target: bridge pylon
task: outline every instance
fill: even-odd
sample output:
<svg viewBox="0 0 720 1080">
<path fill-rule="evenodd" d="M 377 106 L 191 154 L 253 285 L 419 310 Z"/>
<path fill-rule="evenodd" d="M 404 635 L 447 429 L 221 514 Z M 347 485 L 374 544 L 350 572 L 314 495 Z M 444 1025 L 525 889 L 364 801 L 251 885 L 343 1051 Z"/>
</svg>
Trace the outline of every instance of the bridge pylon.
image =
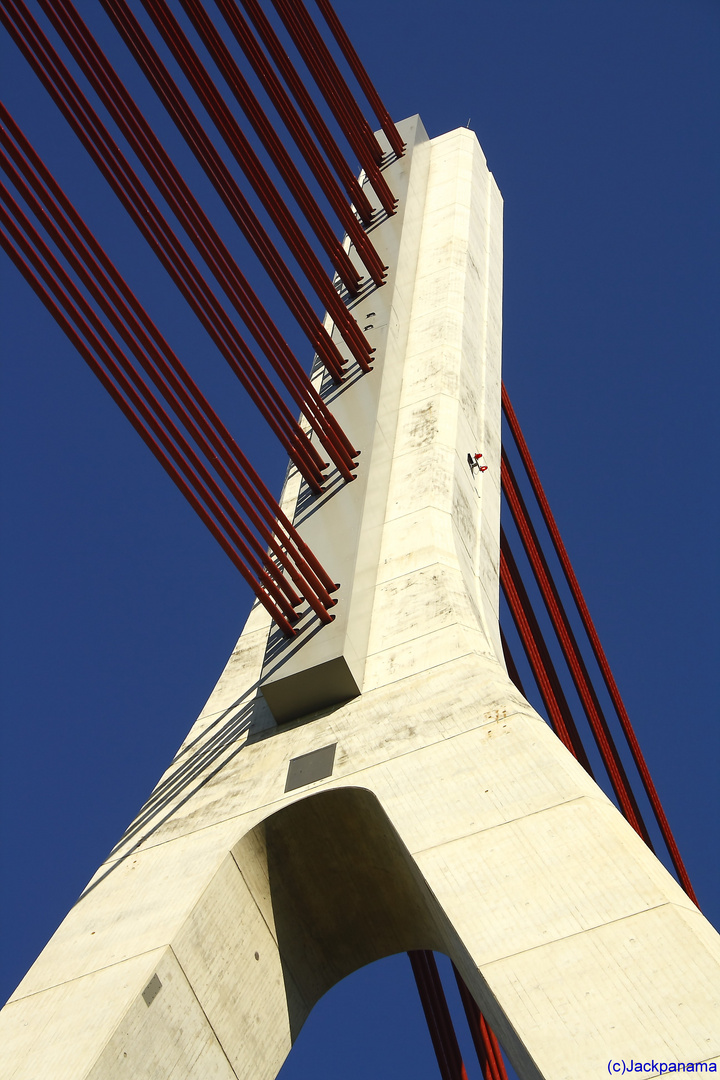
<svg viewBox="0 0 720 1080">
<path fill-rule="evenodd" d="M 399 126 L 408 151 L 385 170 L 399 204 L 395 216 L 377 211 L 372 238 L 390 273 L 382 289 L 367 282 L 349 307 L 375 349 L 373 371 L 350 373 L 339 388 L 318 370 L 317 380 L 351 442 L 361 450 L 356 479 L 314 496 L 291 467 L 282 504 L 339 587 L 333 622 L 324 627 L 308 608 L 293 639 L 286 638 L 257 603 L 208 703 L 148 801 L 15 992 L 0 1019 L 7 1080 L 150 1080 L 159 1077 L 269 1080 L 276 1075 L 311 1008 L 329 988 L 362 965 L 396 952 L 429 948 L 449 954 L 523 1080 L 597 1080 L 618 1062 L 685 1062 L 715 1072 L 720 1058 L 717 1000 L 720 937 L 610 801 L 517 690 L 506 673 L 499 636 L 502 200 L 473 131 L 460 129 L 430 140 L 417 116 Z"/>
</svg>

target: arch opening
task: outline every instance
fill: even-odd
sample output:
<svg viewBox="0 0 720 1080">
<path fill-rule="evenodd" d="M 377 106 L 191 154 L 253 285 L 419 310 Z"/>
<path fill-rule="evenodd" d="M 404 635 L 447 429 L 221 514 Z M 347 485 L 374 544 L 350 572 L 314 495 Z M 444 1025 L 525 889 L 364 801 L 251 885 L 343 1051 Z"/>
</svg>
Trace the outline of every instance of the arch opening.
<svg viewBox="0 0 720 1080">
<path fill-rule="evenodd" d="M 232 853 L 278 943 L 289 1010 L 291 1035 L 294 1040 L 312 1007 L 329 989 L 351 973 L 381 958 L 419 948 L 451 953 L 450 939 L 457 948 L 459 941 L 374 794 L 356 786 L 316 793 L 287 806 L 261 823 L 237 844 Z"/>
</svg>

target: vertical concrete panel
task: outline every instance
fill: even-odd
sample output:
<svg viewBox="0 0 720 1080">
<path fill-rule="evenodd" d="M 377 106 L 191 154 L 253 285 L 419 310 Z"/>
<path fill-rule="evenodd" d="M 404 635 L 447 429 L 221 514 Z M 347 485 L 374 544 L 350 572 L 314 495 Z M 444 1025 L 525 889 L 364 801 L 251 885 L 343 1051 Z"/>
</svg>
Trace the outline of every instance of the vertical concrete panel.
<svg viewBox="0 0 720 1080">
<path fill-rule="evenodd" d="M 282 720 L 294 719 L 302 713 L 355 696 L 362 688 L 373 595 L 395 435 L 397 408 L 405 356 L 408 323 L 423 217 L 429 153 L 428 138 L 418 116 L 399 125 L 407 147 L 405 155 L 385 169 L 385 177 L 399 201 L 392 217 L 377 209 L 371 237 L 378 253 L 389 268 L 385 284 L 380 289 L 366 285 L 348 306 L 374 349 L 373 371 L 361 377 L 356 367 L 351 367 L 343 387 L 337 388 L 323 374 L 315 381 L 353 446 L 362 453 L 354 482 L 344 485 L 331 478 L 326 495 L 314 496 L 302 485 L 292 485 L 295 501 L 287 507 L 296 527 L 332 577 L 340 586 L 332 625 L 323 627 L 309 611 L 298 625 L 298 638 L 290 643 L 273 634 L 263 676 L 263 692 L 275 715 Z M 325 322 L 342 352 L 345 345 L 330 320 Z M 324 664 L 322 680 L 306 674 Z M 365 189 L 372 203 L 378 200 L 368 183 Z"/>
<path fill-rule="evenodd" d="M 307 1015 L 294 987 L 286 983 L 275 937 L 249 889 L 234 858 L 228 855 L 199 902 L 173 942 L 173 950 L 235 1074 L 240 1078 L 270 1078 L 275 1076 L 291 1047 L 290 1016 Z"/>
<path fill-rule="evenodd" d="M 500 349 L 502 249 L 501 200 L 475 136 L 464 128 L 433 140 L 396 438 L 366 672 L 366 690 L 396 676 L 400 662 L 404 674 L 437 663 L 468 651 L 501 657 L 497 625 L 500 450 Z M 480 452 L 486 473 L 470 470 L 467 458 Z M 452 625 L 464 631 L 447 634 Z"/>
</svg>

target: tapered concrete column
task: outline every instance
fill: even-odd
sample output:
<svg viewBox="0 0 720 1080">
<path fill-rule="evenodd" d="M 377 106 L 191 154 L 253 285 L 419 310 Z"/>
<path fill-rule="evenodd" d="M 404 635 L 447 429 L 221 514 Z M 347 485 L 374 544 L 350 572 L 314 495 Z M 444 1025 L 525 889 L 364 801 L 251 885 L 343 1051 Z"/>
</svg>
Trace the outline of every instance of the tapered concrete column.
<svg viewBox="0 0 720 1080">
<path fill-rule="evenodd" d="M 500 654 L 497 629 L 500 399 L 501 201 L 475 137 L 464 129 L 429 142 L 416 118 L 403 126 L 411 151 L 388 179 L 402 197 L 399 216 L 378 227 L 378 243 L 395 257 L 388 285 L 355 305 L 364 320 L 374 311 L 378 356 L 373 373 L 351 384 L 336 404 L 362 440 L 362 479 L 313 503 L 290 473 L 284 499 L 308 537 L 324 538 L 323 560 L 342 583 L 336 623 L 325 632 L 305 616 L 299 645 L 280 642 L 259 606 L 253 612 L 215 691 L 151 798 L 18 988 L 0 1018 L 3 1073 L 10 1080 L 146 1080 L 274 1077 L 313 1004 L 341 978 L 375 958 L 415 947 L 442 950 L 452 957 L 524 1080 L 596 1080 L 614 1059 L 715 1064 L 720 1056 L 720 939 L 673 879 L 509 681 Z M 478 476 L 466 460 L 481 452 L 489 470 Z"/>
</svg>

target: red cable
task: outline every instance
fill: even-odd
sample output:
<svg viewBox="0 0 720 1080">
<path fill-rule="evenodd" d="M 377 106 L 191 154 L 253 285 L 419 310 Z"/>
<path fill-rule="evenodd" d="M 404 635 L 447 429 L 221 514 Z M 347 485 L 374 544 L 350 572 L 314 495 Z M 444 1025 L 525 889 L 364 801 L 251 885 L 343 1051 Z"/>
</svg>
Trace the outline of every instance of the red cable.
<svg viewBox="0 0 720 1080">
<path fill-rule="evenodd" d="M 46 204 L 59 214 L 65 213 L 69 221 L 83 239 L 132 309 L 151 335 L 155 335 L 161 348 L 167 349 L 169 356 L 173 355 L 136 299 L 43 164 L 3 106 L 0 103 L 0 117 L 7 129 L 7 133 L 0 128 L 0 137 L 37 192 L 42 193 L 42 182 L 47 185 Z M 262 480 L 229 434 L 225 432 L 225 439 L 231 452 L 237 455 L 248 476 L 256 494 L 264 501 L 264 517 L 274 529 L 279 523 L 281 528 L 303 554 L 328 591 L 333 591 L 336 587 L 282 511 Z M 177 360 L 178 375 L 186 380 L 191 388 L 195 385 Z M 222 429 L 221 421 L 215 417 L 217 428 Z M 10 140 L 10 135 L 17 142 L 19 151 Z M 53 197 L 57 202 L 57 207 L 51 207 Z M 20 154 L 26 155 L 28 161 L 24 162 Z M 207 410 L 214 417 L 213 412 L 206 403 Z M 32 173 L 33 168 L 38 173 L 37 178 Z"/>
<path fill-rule="evenodd" d="M 405 147 L 401 136 L 379 96 L 345 30 L 328 0 L 315 0 L 318 6 L 365 95 L 377 117 L 394 153 L 399 157 L 403 155 Z"/>
<path fill-rule="evenodd" d="M 353 295 L 357 293 L 360 275 L 334 233 L 302 176 L 234 60 L 230 52 L 202 6 L 195 0 L 181 0 L 183 7 L 239 105 L 243 110 L 312 228 L 345 285 Z"/>
<path fill-rule="evenodd" d="M 502 465 L 502 487 L 549 615 L 596 742 L 624 816 L 649 845 L 650 840 L 613 740 L 604 717 L 590 688 L 590 681 L 566 615 L 542 558 L 538 543 L 504 451 Z"/>
<path fill-rule="evenodd" d="M 541 658 L 537 643 L 529 624 L 526 613 L 520 600 L 517 587 L 517 578 L 511 569 L 508 560 L 509 548 L 503 543 L 500 554 L 500 581 L 512 616 L 553 727 L 555 732 L 569 751 L 575 756 L 575 751 L 561 711 L 554 695 L 550 679 Z"/>
<path fill-rule="evenodd" d="M 149 332 L 155 335 L 161 348 L 167 346 L 136 299 L 45 167 L 3 106 L 0 103 L 0 117 L 7 129 L 7 133 L 0 128 L 0 137 L 19 166 L 53 213 L 66 214 L 69 221 L 86 243 L 126 301 Z M 256 493 L 264 500 L 266 520 L 275 528 L 278 522 L 305 557 L 328 591 L 333 591 L 336 587 L 282 511 L 260 477 L 229 434 L 225 432 L 225 439 L 232 453 L 238 455 Z M 178 373 L 192 389 L 194 384 L 180 363 L 176 360 Z M 19 151 L 10 140 L 10 135 L 18 143 Z M 42 193 L 42 183 L 47 185 L 48 193 Z M 218 429 L 222 427 L 218 417 L 214 417 Z M 52 197 L 57 201 L 57 207 L 52 207 Z M 213 417 L 213 412 L 206 403 L 207 410 Z M 23 161 L 22 154 L 26 155 L 28 162 Z M 32 169 L 37 171 L 38 177 L 34 176 Z"/>
<path fill-rule="evenodd" d="M 239 459 L 247 475 L 239 477 L 272 530 L 280 529 L 281 538 L 285 533 L 284 543 L 289 545 L 304 577 L 309 576 L 314 590 L 318 592 L 324 606 L 333 604 L 327 593 L 337 588 L 281 510 L 265 485 L 207 403 L 202 399 L 201 404 L 210 419 L 204 430 L 212 437 L 216 437 L 213 426 L 222 432 L 230 454 Z M 46 180 L 70 219 L 74 224 L 136 315 L 165 352 L 189 391 L 197 397 L 202 398 L 197 388 L 167 345 L 81 220 L 5 110 L 0 105 L 0 112 L 6 125 L 39 172 Z M 41 181 L 34 177 L 3 132 L 3 142 L 8 145 L 16 160 L 57 217 L 61 210 L 51 206 L 52 198 L 42 191 Z M 226 461 L 232 468 L 234 461 L 222 445 L 215 447 L 226 454 Z M 266 541 L 270 542 L 273 537 L 265 532 Z M 264 503 L 257 503 L 258 496 Z"/>
<path fill-rule="evenodd" d="M 226 143 L 308 278 L 319 288 L 319 281 L 328 284 L 325 273 L 267 172 L 239 126 L 164 0 L 143 0 L 143 4 L 197 93 Z M 272 156 L 275 163 L 323 245 L 343 283 L 351 294 L 357 294 L 359 274 L 327 225 L 304 181 L 267 122 L 260 122 L 261 112 L 246 84 L 247 94 L 241 93 L 244 80 L 240 74 L 239 79 L 228 80 L 232 91 Z M 217 65 L 222 69 L 226 48 L 209 21 L 195 25 Z M 202 34 L 210 27 L 215 37 Z"/>
<path fill-rule="evenodd" d="M 6 170 L 16 186 L 89 290 L 157 386 L 185 427 L 203 451 L 274 554 L 286 567 L 288 573 L 322 621 L 330 621 L 326 610 L 334 603 L 298 550 L 294 539 L 295 529 L 276 541 L 277 520 L 267 509 L 243 468 L 249 464 L 219 419 L 147 316 L 143 311 L 142 325 L 92 257 L 68 221 L 60 221 L 61 226 L 89 270 L 91 278 L 74 256 L 10 164 L 6 163 Z M 152 358 L 170 387 L 170 391 L 136 343 L 127 333 L 124 322 L 139 340 L 142 349 Z M 220 454 L 221 463 L 215 458 L 214 451 Z"/>
<path fill-rule="evenodd" d="M 170 160 L 72 6 L 64 0 L 40 0 L 49 17 L 179 219 L 197 248 L 299 406 L 304 412 L 345 479 L 351 478 L 354 450 L 273 324 L 270 318 Z M 56 16 L 52 5 L 62 7 L 62 19 Z M 302 446 L 301 452 L 307 457 L 307 450 Z"/>
<path fill-rule="evenodd" d="M 208 290 L 201 278 L 199 278 L 193 266 L 188 260 L 181 248 L 177 249 L 177 242 L 174 237 L 169 231 L 163 219 L 159 218 L 160 226 L 164 227 L 166 243 L 176 246 L 176 253 L 179 257 L 184 258 L 185 268 L 188 273 L 193 274 L 195 283 L 199 283 L 205 302 L 205 308 L 209 307 L 212 312 L 214 310 L 215 318 L 209 325 L 203 308 L 199 309 L 192 296 L 188 296 L 184 289 L 182 280 L 178 280 L 174 272 L 174 266 L 172 262 L 168 265 L 167 259 L 164 260 L 166 266 L 183 293 L 194 308 L 208 330 L 211 334 L 235 372 L 241 379 L 256 403 L 260 406 L 260 411 L 264 412 L 265 401 L 269 402 L 269 407 L 277 409 L 281 407 L 284 411 L 286 406 L 274 398 L 275 392 L 268 383 L 266 394 L 261 396 L 259 401 L 253 390 L 252 384 L 248 386 L 242 371 L 238 371 L 234 356 L 228 353 L 227 348 L 222 348 L 225 344 L 222 340 L 218 341 L 213 332 L 215 326 L 218 322 L 228 332 L 235 336 L 235 343 L 245 348 L 244 344 L 228 321 L 224 312 L 217 304 L 214 297 Z M 285 415 L 295 433 L 294 437 L 294 444 L 298 447 L 302 457 L 309 457 L 316 462 L 320 462 L 313 447 L 309 445 L 290 415 L 285 411 Z M 257 366 L 252 355 L 246 352 L 245 358 L 262 383 L 265 377 L 261 370 Z M 293 442 L 288 445 L 285 441 L 291 455 L 297 460 L 297 454 L 293 450 Z M 194 238 L 201 251 L 212 265 L 211 261 L 195 236 Z M 155 211 L 157 225 L 158 216 L 154 204 L 150 203 L 150 212 Z M 124 202 L 129 211 L 133 214 L 133 207 Z M 322 437 L 322 424 L 318 423 L 318 430 Z M 149 241 L 153 245 L 153 237 L 146 234 Z M 137 222 L 142 229 L 144 223 L 142 219 Z M 304 401 L 303 397 L 296 394 L 299 402 Z M 299 464 L 302 471 L 306 472 L 300 460 Z M 158 253 L 162 259 L 164 253 L 161 249 Z M 310 476 L 310 481 L 314 486 L 314 480 Z M 191 233 L 190 227 L 186 221 L 186 226 Z M 112 175 L 107 178 L 112 182 Z M 268 418 L 272 424 L 272 417 Z M 102 167 L 103 163 L 97 162 Z M 122 197 L 122 193 L 117 192 Z M 225 285 L 225 281 L 220 282 Z M 306 384 L 310 382 L 306 379 Z M 246 314 L 243 310 L 242 314 Z"/>
<path fill-rule="evenodd" d="M 30 15 L 20 16 L 12 0 L 8 0 L 4 9 L 0 7 L 0 15 L 20 48 L 115 192 L 243 385 L 310 485 L 320 491 L 322 481 L 316 465 L 307 464 L 316 454 L 269 383 L 262 392 L 265 376 L 221 307 L 134 174 L 83 97 L 61 61 Z M 241 356 L 260 384 L 259 389 L 238 362 L 235 354 Z M 163 237 L 159 241 L 150 227 L 151 221 Z M 306 461 L 302 455 L 298 458 L 297 448 L 306 447 Z M 191 280 L 196 292 L 190 289 L 185 277 Z M 17 26 L 10 19 L 9 14 L 15 15 Z"/>
<path fill-rule="evenodd" d="M 112 376 L 145 417 L 187 478 L 207 504 L 213 504 L 216 517 L 237 546 L 241 546 L 245 557 L 254 563 L 256 574 L 272 574 L 277 568 L 225 495 L 151 390 L 144 382 L 67 274 L 5 188 L 0 185 L 0 195 L 15 217 L 20 233 L 4 212 L 6 226 L 13 229 L 20 244 L 81 332 L 93 341 L 96 352 L 102 356 Z M 291 615 L 300 598 L 280 575 L 275 578 L 275 586 L 288 596 L 286 614 Z M 255 557 L 248 545 L 256 547 Z M 159 421 L 153 416 L 149 409 L 154 410 Z M 146 397 L 144 403 L 139 395 Z M 279 594 L 275 599 L 281 603 Z"/>
<path fill-rule="evenodd" d="M 373 209 L 357 179 L 347 163 L 336 142 L 288 56 L 264 12 L 256 0 L 238 0 L 246 12 L 313 131 L 319 143 L 351 198 L 363 222 L 369 224 L 373 216 Z"/>
<path fill-rule="evenodd" d="M 681 856 L 623 702 L 567 553 L 506 389 L 503 384 L 502 393 L 502 403 L 504 411 L 560 562 L 603 677 L 656 819 L 679 879 L 689 897 L 697 904 L 697 900 Z"/>
<path fill-rule="evenodd" d="M 483 1076 L 483 1080 L 508 1080 L 504 1064 L 497 1041 L 493 1033 L 454 964 L 453 970 L 473 1042 Z"/>
<path fill-rule="evenodd" d="M 40 182 L 25 169 L 25 175 L 30 175 L 34 187 L 104 291 L 146 349 L 151 353 L 204 431 L 253 502 L 255 509 L 274 533 L 279 527 L 282 544 L 289 544 L 303 576 L 309 575 L 313 588 L 318 591 L 325 607 L 333 605 L 326 590 L 336 588 L 316 561 L 323 582 L 319 581 L 300 550 L 307 547 L 283 513 L 254 469 L 126 285 L 68 202 L 64 200 L 79 228 L 76 234 L 69 214 L 67 220 L 63 219 L 61 206 L 52 205 L 52 195 L 43 191 Z M 272 533 L 258 520 L 257 525 L 267 543 L 274 544 Z M 94 253 L 110 280 L 103 280 L 103 273 L 94 262 L 90 250 Z M 84 249 L 80 234 L 92 242 Z M 113 298 L 111 280 L 118 288 L 118 292 Z M 27 202 L 32 198 L 27 191 L 22 191 Z M 6 143 L 5 133 L 0 128 L 0 138 Z M 127 301 L 128 308 L 122 311 L 123 300 Z M 22 182 L 15 177 L 14 182 L 19 188 Z M 213 450 L 205 449 L 211 459 Z M 0 114 L 5 112 L 0 105 Z"/>
<path fill-rule="evenodd" d="M 232 545 L 194 493 L 191 488 L 146 425 L 156 426 L 156 436 L 167 445 L 168 440 L 161 427 L 157 425 L 132 390 L 128 388 L 128 395 L 135 403 L 136 408 L 145 416 L 146 423 L 138 416 L 93 356 L 91 351 L 62 313 L 10 239 L 3 233 L 0 237 L 6 250 L 18 268 L 78 350 L 169 475 L 193 507 L 276 622 L 288 636 L 294 636 L 294 631 L 281 609 L 275 601 L 265 590 L 275 591 L 271 584 L 263 587 L 256 576 L 243 559 L 243 555 Z M 23 247 L 30 258 L 35 262 L 34 252 L 28 251 L 27 242 L 0 206 L 0 216 L 19 247 Z M 88 337 L 100 355 L 110 358 L 88 327 Z M 49 282 L 57 291 L 57 282 Z"/>
<path fill-rule="evenodd" d="M 277 288 L 336 380 L 342 378 L 342 360 L 336 346 L 320 322 L 246 199 L 124 0 L 101 0 L 104 7 L 188 144 Z M 204 104 L 219 127 L 228 144 L 280 229 L 342 333 L 346 343 L 362 370 L 368 370 L 367 360 L 372 350 L 352 317 L 327 278 L 315 256 L 286 209 L 252 151 L 245 162 L 236 147 L 244 138 L 217 92 L 165 8 L 156 3 L 154 9 L 148 1 L 147 7 Z"/>
<path fill-rule="evenodd" d="M 273 5 L 283 21 L 304 61 L 370 180 L 386 213 L 394 214 L 396 201 L 377 165 L 382 159 L 382 150 L 364 118 L 325 44 L 319 34 L 301 0 L 272 0 Z"/>
<path fill-rule="evenodd" d="M 513 656 L 502 628 L 500 626 L 500 633 L 503 656 L 508 674 L 512 682 L 519 691 L 523 697 L 527 698 L 527 696 Z"/>
<path fill-rule="evenodd" d="M 382 150 L 354 100 L 325 43 L 320 36 L 301 0 L 290 3 L 285 0 L 271 0 L 315 82 L 361 164 L 371 164 L 377 167 L 382 160 Z"/>
<path fill-rule="evenodd" d="M 315 315 L 291 274 L 217 152 L 162 64 L 126 5 L 108 0 L 105 5 L 115 24 L 181 133 L 221 197 L 308 338 L 337 382 L 342 378 L 342 359 L 336 346 Z"/>
<path fill-rule="evenodd" d="M 303 44 L 303 58 L 307 64 L 309 59 L 313 65 L 313 75 L 318 85 L 325 88 L 324 93 L 339 122 L 344 119 L 354 150 L 362 146 L 363 154 L 357 156 L 364 168 L 368 164 L 381 177 L 378 168 L 383 159 L 383 151 L 340 70 L 305 5 L 302 0 L 271 0 L 277 11 L 281 7 L 292 20 L 293 26 Z"/>
<path fill-rule="evenodd" d="M 411 950 L 408 954 L 436 1055 L 442 1080 L 467 1080 L 467 1075 L 433 953 L 427 950 Z"/>
<path fill-rule="evenodd" d="M 506 536 L 501 526 L 501 551 L 503 556 L 501 578 L 501 584 L 534 674 L 538 661 L 544 676 L 543 687 L 550 686 L 550 700 L 545 700 L 546 689 L 538 685 L 554 729 L 592 778 L 593 773 L 572 714 L 546 644 Z M 528 654 L 527 633 L 534 647 L 532 657 Z M 518 602 L 522 618 L 522 631 L 518 622 L 516 606 Z"/>
<path fill-rule="evenodd" d="M 284 88 L 236 5 L 230 0 L 215 0 L 232 33 L 293 138 L 304 159 L 334 210 L 376 284 L 382 284 L 385 268 L 367 235 L 343 195 L 341 190 Z"/>
<path fill-rule="evenodd" d="M 141 0 L 212 118 L 231 152 L 249 180 L 283 236 L 291 251 L 342 333 L 353 354 L 363 370 L 368 370 L 367 361 L 373 351 L 356 322 L 338 295 L 313 251 L 255 153 L 203 67 L 164 0 Z M 354 281 L 360 280 L 348 258 L 348 264 L 355 275 Z M 125 5 L 125 0 L 106 0 Z M 145 38 L 145 48 L 151 48 Z M 258 230 L 262 228 L 255 218 Z M 156 53 L 155 61 L 160 64 Z"/>
<path fill-rule="evenodd" d="M 151 47 L 144 51 L 143 46 L 147 39 L 127 7 L 116 4 L 114 10 L 108 0 L 106 7 L 117 28 L 145 71 L 179 130 L 204 169 L 236 222 L 245 235 L 311 343 L 336 380 L 340 380 L 342 372 L 342 359 L 336 346 L 317 318 L 254 214 L 218 154 L 162 64 L 156 63 L 157 55 Z"/>
<path fill-rule="evenodd" d="M 479 1020 L 480 1027 L 483 1040 L 487 1049 L 489 1068 L 492 1080 L 507 1080 L 507 1075 L 497 1039 L 487 1023 L 485 1017 L 481 1014 Z"/>
</svg>

